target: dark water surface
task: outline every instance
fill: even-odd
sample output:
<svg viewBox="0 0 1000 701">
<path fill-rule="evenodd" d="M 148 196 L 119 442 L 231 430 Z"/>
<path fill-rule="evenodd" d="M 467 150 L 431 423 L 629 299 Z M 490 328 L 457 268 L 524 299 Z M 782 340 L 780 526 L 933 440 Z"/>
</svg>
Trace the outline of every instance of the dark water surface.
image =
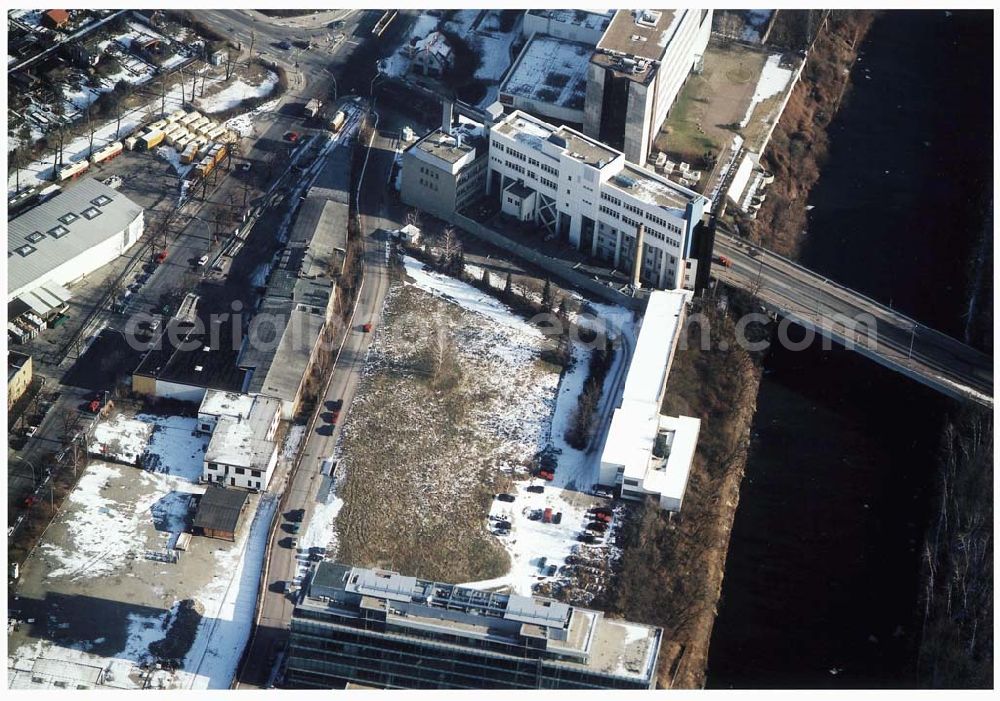
<svg viewBox="0 0 1000 701">
<path fill-rule="evenodd" d="M 754 438 L 732 536 L 719 613 L 710 648 L 708 678 L 710 687 L 905 687 L 915 685 L 913 658 L 919 627 L 918 608 L 920 549 L 930 507 L 935 453 L 944 416 L 954 403 L 853 353 L 815 348 L 800 353 L 776 349 L 768 358 L 754 426 Z M 990 13 L 886 12 L 872 27 L 853 72 L 853 89 L 831 128 L 830 157 L 809 202 L 814 205 L 802 257 L 805 264 L 951 335 L 963 335 L 971 264 L 979 238 L 987 232 L 992 201 L 992 17 Z"/>
</svg>

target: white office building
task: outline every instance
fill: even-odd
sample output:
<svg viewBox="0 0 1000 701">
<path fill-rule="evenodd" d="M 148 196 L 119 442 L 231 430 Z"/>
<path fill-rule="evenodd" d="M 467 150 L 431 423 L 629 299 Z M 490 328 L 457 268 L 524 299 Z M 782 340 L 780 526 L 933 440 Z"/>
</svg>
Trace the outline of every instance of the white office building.
<svg viewBox="0 0 1000 701">
<path fill-rule="evenodd" d="M 601 458 L 599 482 L 619 487 L 622 499 L 641 500 L 652 495 L 663 510 L 680 511 L 696 449 L 700 428 L 700 419 L 684 416 L 672 417 L 661 414 L 660 410 L 675 350 L 683 330 L 687 304 L 692 293 L 684 291 L 654 291 L 650 296 L 628 371 L 620 407 L 615 410 Z"/>
<path fill-rule="evenodd" d="M 277 461 L 277 446 L 274 439 L 281 417 L 281 402 L 277 399 L 258 395 L 254 396 L 217 390 L 208 390 L 199 408 L 198 417 L 198 431 L 212 434 L 204 457 L 202 481 L 216 483 L 224 486 L 258 490 L 267 488 Z"/>
<path fill-rule="evenodd" d="M 624 271 L 633 271 L 638 249 L 641 260 L 639 282 L 658 289 L 693 289 L 697 263 L 692 254 L 694 231 L 709 204 L 707 198 L 629 162 L 623 153 L 567 127 L 557 127 L 517 110 L 496 124 L 490 131 L 487 192 L 500 198 L 503 213 L 513 218 L 531 223 Z"/>
<path fill-rule="evenodd" d="M 712 10 L 690 9 L 662 10 L 621 10 L 617 11 L 597 45 L 588 68 L 584 132 L 623 151 L 632 162 L 645 163 L 654 141 L 683 84 L 692 71 L 700 66 L 711 34 Z"/>
</svg>

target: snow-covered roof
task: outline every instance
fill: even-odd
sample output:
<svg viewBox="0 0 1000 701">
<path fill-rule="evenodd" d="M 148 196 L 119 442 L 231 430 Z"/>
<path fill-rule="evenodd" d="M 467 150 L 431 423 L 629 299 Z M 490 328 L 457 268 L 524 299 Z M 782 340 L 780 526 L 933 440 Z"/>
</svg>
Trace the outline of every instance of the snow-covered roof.
<svg viewBox="0 0 1000 701">
<path fill-rule="evenodd" d="M 651 405 L 657 410 L 662 398 L 673 355 L 682 327 L 682 313 L 685 305 L 690 299 L 693 293 L 683 290 L 677 291 L 658 290 L 651 292 L 628 371 L 622 400 Z"/>
<path fill-rule="evenodd" d="M 205 460 L 209 462 L 266 471 L 271 457 L 275 450 L 275 444 L 263 438 L 263 434 L 259 434 L 250 422 L 231 417 L 225 416 L 220 418 L 215 427 L 205 455 Z"/>
<path fill-rule="evenodd" d="M 199 414 L 218 416 L 241 417 L 245 420 L 249 417 L 254 405 L 255 398 L 249 395 L 219 390 L 209 389 L 206 393 L 199 408 Z"/>
<path fill-rule="evenodd" d="M 453 51 L 445 35 L 439 31 L 435 31 L 430 33 L 415 43 L 414 48 L 414 53 L 427 52 L 446 60 L 452 55 Z"/>
<path fill-rule="evenodd" d="M 583 43 L 535 34 L 525 46 L 500 88 L 501 94 L 513 95 L 569 109 L 582 110 L 585 104 L 587 67 L 593 48 Z"/>
</svg>

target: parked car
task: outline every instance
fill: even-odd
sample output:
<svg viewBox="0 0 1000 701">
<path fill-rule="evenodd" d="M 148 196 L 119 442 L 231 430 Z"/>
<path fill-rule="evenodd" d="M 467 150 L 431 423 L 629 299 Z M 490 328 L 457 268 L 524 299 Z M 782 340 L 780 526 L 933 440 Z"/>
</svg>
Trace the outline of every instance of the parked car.
<svg viewBox="0 0 1000 701">
<path fill-rule="evenodd" d="M 546 507 L 542 515 L 542 519 L 543 523 L 551 523 L 552 520 L 553 510 L 551 507 Z"/>
<path fill-rule="evenodd" d="M 292 522 L 301 522 L 304 518 L 304 509 L 295 509 L 291 510 L 285 514 L 286 519 Z"/>
<path fill-rule="evenodd" d="M 209 259 L 209 255 L 202 255 L 198 260 L 198 265 L 199 267 L 203 266 L 207 263 Z"/>
<path fill-rule="evenodd" d="M 555 575 L 557 573 L 558 569 L 557 565 L 551 563 L 546 569 L 545 575 L 550 577 Z"/>
<path fill-rule="evenodd" d="M 156 257 L 156 263 L 160 264 L 166 260 L 167 256 L 167 250 L 162 250 Z"/>
<path fill-rule="evenodd" d="M 510 503 L 515 501 L 515 498 L 512 494 L 502 493 L 495 496 L 498 501 L 506 502 Z"/>
<path fill-rule="evenodd" d="M 293 534 L 297 534 L 300 530 L 300 524 L 296 522 L 297 523 L 292 523 L 288 528 L 288 532 L 292 533 Z"/>
<path fill-rule="evenodd" d="M 370 333 L 371 332 L 373 327 L 372 323 L 365 323 L 362 327 L 362 331 L 366 333 Z"/>
<path fill-rule="evenodd" d="M 277 44 L 278 48 L 285 50 L 289 50 L 292 48 L 292 44 L 289 40 L 285 39 Z"/>
<path fill-rule="evenodd" d="M 559 512 L 555 513 L 552 519 L 552 523 L 555 524 L 560 524 L 562 519 L 562 512 Z"/>
<path fill-rule="evenodd" d="M 540 470 L 537 475 L 538 477 L 547 481 L 552 481 L 554 478 L 554 473 L 549 470 Z"/>
<path fill-rule="evenodd" d="M 26 429 L 25 434 L 26 437 L 31 437 L 37 432 L 38 428 L 38 426 L 30 426 Z"/>
<path fill-rule="evenodd" d="M 608 524 L 600 521 L 595 521 L 588 524 L 587 529 L 593 531 L 601 533 L 605 532 L 608 528 Z"/>
<path fill-rule="evenodd" d="M 597 539 L 593 534 L 587 533 L 582 533 L 577 536 L 577 540 L 580 542 L 590 544 L 594 543 Z"/>
<path fill-rule="evenodd" d="M 544 493 L 544 485 L 532 485 L 527 487 L 526 491 L 533 493 Z"/>
<path fill-rule="evenodd" d="M 610 524 L 613 518 L 610 513 L 600 512 L 593 514 L 595 521 L 599 521 L 608 524 Z"/>
<path fill-rule="evenodd" d="M 294 143 L 298 141 L 299 137 L 299 133 L 295 131 L 288 131 L 284 136 L 285 140 Z"/>
</svg>

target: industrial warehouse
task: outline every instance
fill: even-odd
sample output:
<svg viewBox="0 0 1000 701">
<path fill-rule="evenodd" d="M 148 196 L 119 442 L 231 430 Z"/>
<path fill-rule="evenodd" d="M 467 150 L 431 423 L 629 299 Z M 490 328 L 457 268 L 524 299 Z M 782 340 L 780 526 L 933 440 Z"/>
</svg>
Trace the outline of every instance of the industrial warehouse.
<svg viewBox="0 0 1000 701">
<path fill-rule="evenodd" d="M 96 180 L 88 179 L 11 221 L 8 234 L 8 331 L 11 338 L 20 341 L 34 328 L 36 334 L 42 323 L 53 323 L 64 310 L 71 293 L 67 287 L 121 255 L 135 244 L 142 235 L 144 223 L 142 208 L 114 189 Z"/>
</svg>

